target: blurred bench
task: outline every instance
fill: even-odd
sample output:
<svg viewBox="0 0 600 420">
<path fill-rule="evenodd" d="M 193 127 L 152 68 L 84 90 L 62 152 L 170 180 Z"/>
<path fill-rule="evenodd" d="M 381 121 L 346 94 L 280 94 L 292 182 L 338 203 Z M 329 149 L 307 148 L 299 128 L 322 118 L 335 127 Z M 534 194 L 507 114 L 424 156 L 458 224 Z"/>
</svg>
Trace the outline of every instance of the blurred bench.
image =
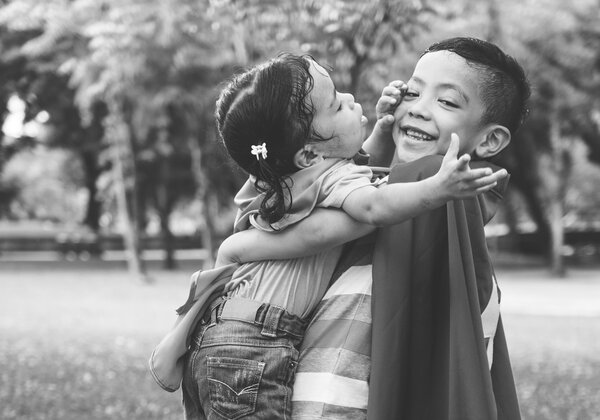
<svg viewBox="0 0 600 420">
<path fill-rule="evenodd" d="M 105 251 L 121 251 L 125 249 L 123 238 L 118 234 L 99 235 L 89 232 L 75 232 L 43 232 L 28 235 L 6 234 L 0 235 L 0 254 L 14 253 L 55 252 L 65 259 L 70 260 L 87 260 L 91 258 L 100 258 Z M 203 247 L 201 235 L 187 235 L 172 237 L 172 247 L 177 250 L 198 249 Z M 163 250 L 163 242 L 160 236 L 146 236 L 141 238 L 141 247 L 145 250 Z"/>
</svg>

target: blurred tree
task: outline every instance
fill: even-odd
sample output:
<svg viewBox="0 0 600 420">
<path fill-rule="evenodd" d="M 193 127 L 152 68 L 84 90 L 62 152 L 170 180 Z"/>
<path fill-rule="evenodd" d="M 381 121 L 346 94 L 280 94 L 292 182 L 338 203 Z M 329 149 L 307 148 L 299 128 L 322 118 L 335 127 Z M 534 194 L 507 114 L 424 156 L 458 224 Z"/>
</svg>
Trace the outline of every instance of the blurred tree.
<svg viewBox="0 0 600 420">
<path fill-rule="evenodd" d="M 125 4 L 116 1 L 100 3 L 82 0 L 65 5 L 61 2 L 49 2 L 41 5 L 31 1 L 22 0 L 11 3 L 12 8 L 3 9 L 4 21 L 13 25 L 25 16 L 38 18 L 36 24 L 44 28 L 43 34 L 22 47 L 29 57 L 44 55 L 49 51 L 59 65 L 52 69 L 70 75 L 70 83 L 76 90 L 75 100 L 85 122 L 90 122 L 96 103 L 107 103 L 111 124 L 124 124 L 127 128 L 114 130 L 113 134 L 123 134 L 123 138 L 111 143 L 112 147 L 122 144 L 132 153 L 110 153 L 128 161 L 122 164 L 131 216 L 123 219 L 132 221 L 135 226 L 125 231 L 138 232 L 144 218 L 141 211 L 148 200 L 144 200 L 140 193 L 152 189 L 140 187 L 140 181 L 149 180 L 158 181 L 162 199 L 154 199 L 153 203 L 158 206 L 165 238 L 170 238 L 168 219 L 177 192 L 186 191 L 185 182 L 177 183 L 181 188 L 171 188 L 173 184 L 170 180 L 151 176 L 158 165 L 164 175 L 168 175 L 169 161 L 181 168 L 181 156 L 198 156 L 188 151 L 198 149 L 195 143 L 203 143 L 210 128 L 189 122 L 202 119 L 201 115 L 208 109 L 206 102 L 214 102 L 214 87 L 223 75 L 223 68 L 233 61 L 233 54 L 227 49 L 221 51 L 219 41 L 223 35 L 205 14 L 210 2 L 136 2 Z M 192 105 L 191 113 L 196 117 L 179 119 L 178 123 L 189 123 L 178 128 L 169 122 L 174 118 L 170 110 Z M 207 170 L 202 162 L 192 159 L 196 172 L 201 174 Z M 203 187 L 206 200 L 212 192 L 205 181 Z M 172 252 L 167 252 L 167 262 L 172 264 Z M 67 45 L 64 55 L 58 47 Z M 180 155 L 179 159 L 171 159 L 171 155 Z M 169 137 L 168 146 L 164 139 L 167 133 Z M 133 246 L 139 241 L 127 241 Z M 138 256 L 139 250 L 130 253 Z M 199 158 L 209 160 L 210 156 Z"/>
<path fill-rule="evenodd" d="M 6 95 L 17 94 L 26 102 L 27 108 L 24 123 L 36 117 L 39 112 L 45 111 L 49 116 L 43 136 L 37 139 L 49 147 L 67 147 L 75 152 L 84 165 L 85 172 L 85 185 L 89 192 L 87 209 L 83 222 L 94 231 L 98 231 L 101 205 L 96 195 L 96 181 L 100 171 L 97 160 L 97 156 L 101 146 L 102 131 L 100 123 L 105 114 L 101 103 L 95 104 L 90 122 L 84 125 L 81 120 L 79 111 L 74 102 L 74 91 L 68 84 L 68 77 L 59 70 L 66 57 L 70 55 L 80 41 L 71 33 L 66 33 L 60 38 L 60 42 L 50 43 L 41 50 L 30 50 L 31 43 L 35 44 L 45 33 L 43 17 L 46 5 L 28 5 L 24 2 L 11 2 L 10 7 L 3 8 L 0 14 L 0 22 L 10 27 L 2 26 L 0 33 L 4 42 L 10 45 L 8 53 L 3 56 L 0 68 L 6 69 L 2 74 L 4 98 L 2 103 L 6 103 Z M 35 144 L 16 140 L 12 145 Z M 31 6 L 32 10 L 25 7 Z"/>
<path fill-rule="evenodd" d="M 570 166 L 570 141 L 585 141 L 592 159 L 600 160 L 598 93 L 599 41 L 597 0 L 583 0 L 574 4 L 557 4 L 550 0 L 500 1 L 382 0 L 311 0 L 289 1 L 265 0 L 135 0 L 125 3 L 115 0 L 38 1 L 13 0 L 0 7 L 0 41 L 10 53 L 0 57 L 1 99 L 16 91 L 28 102 L 30 118 L 42 110 L 48 111 L 54 128 L 51 144 L 68 146 L 80 152 L 88 172 L 90 192 L 96 185 L 97 170 L 112 167 L 109 193 L 120 198 L 121 218 L 132 222 L 129 227 L 131 255 L 140 255 L 136 245 L 145 225 L 146 214 L 154 209 L 159 216 L 168 266 L 173 264 L 171 213 L 178 200 L 195 195 L 203 205 L 205 247 L 216 248 L 216 218 L 242 180 L 242 172 L 226 170 L 226 158 L 216 138 L 212 113 L 220 82 L 239 69 L 273 56 L 283 50 L 308 53 L 336 68 L 333 74 L 339 89 L 352 91 L 364 104 L 374 104 L 383 86 L 393 79 L 408 76 L 420 51 L 432 41 L 452 35 L 485 36 L 516 56 L 526 67 L 534 85 L 531 116 L 523 129 L 500 159 L 511 171 L 514 185 L 522 192 L 546 245 L 560 236 L 555 223 L 561 208 L 550 205 L 565 196 Z M 547 210 L 555 207 L 553 220 Z"/>
<path fill-rule="evenodd" d="M 356 94 L 361 90 L 379 93 L 384 85 L 390 80 L 389 71 L 385 71 L 381 79 L 374 76 L 373 70 L 385 70 L 385 65 L 394 57 L 412 49 L 412 42 L 419 34 L 428 29 L 428 23 L 435 10 L 424 0 L 415 1 L 401 0 L 355 0 L 343 2 L 331 0 L 313 0 L 294 3 L 298 6 L 291 22 L 294 37 L 298 37 L 302 43 L 302 49 L 336 68 L 338 87 Z M 368 77 L 364 78 L 367 69 L 370 73 Z"/>
<path fill-rule="evenodd" d="M 71 224 L 81 218 L 84 207 L 85 194 L 81 193 L 81 181 L 83 177 L 83 170 L 80 160 L 73 158 L 73 153 L 67 149 L 36 147 L 38 148 L 27 148 L 16 153 L 12 159 L 8 161 L 1 177 L 5 184 L 14 187 L 15 193 L 14 199 L 10 202 L 12 214 L 26 218 Z"/>
<path fill-rule="evenodd" d="M 526 1 L 506 8 L 504 12 L 518 21 L 529 23 L 507 27 L 506 37 L 528 70 L 528 74 L 534 88 L 532 98 L 530 119 L 515 140 L 512 161 L 518 163 L 510 169 L 526 172 L 516 180 L 530 201 L 538 201 L 529 208 L 535 208 L 535 218 L 541 233 L 541 243 L 546 244 L 554 273 L 560 276 L 566 274 L 563 260 L 565 201 L 570 186 L 573 160 L 573 142 L 578 138 L 587 144 L 590 158 L 600 164 L 600 130 L 593 117 L 598 113 L 600 86 L 600 32 L 596 24 L 600 19 L 600 9 L 597 1 L 586 1 L 558 4 L 554 2 Z"/>
<path fill-rule="evenodd" d="M 451 36 L 477 36 L 492 41 L 517 58 L 525 68 L 532 85 L 532 95 L 530 103 L 530 115 L 507 149 L 497 157 L 496 162 L 508 168 L 511 174 L 511 183 L 525 201 L 531 217 L 537 226 L 537 251 L 546 252 L 553 265 L 553 271 L 559 275 L 565 271 L 562 260 L 564 201 L 568 190 L 573 188 L 570 179 L 572 168 L 572 143 L 579 138 L 588 145 L 589 158 L 599 163 L 600 136 L 598 123 L 593 117 L 598 114 L 599 62 L 600 38 L 596 23 L 600 20 L 598 0 L 586 0 L 568 3 L 558 3 L 552 0 L 501 1 L 497 0 L 476 1 L 464 0 L 445 5 L 438 2 L 433 6 L 445 20 L 437 25 L 436 39 Z M 514 215 L 508 219 L 516 220 L 520 218 Z"/>
</svg>

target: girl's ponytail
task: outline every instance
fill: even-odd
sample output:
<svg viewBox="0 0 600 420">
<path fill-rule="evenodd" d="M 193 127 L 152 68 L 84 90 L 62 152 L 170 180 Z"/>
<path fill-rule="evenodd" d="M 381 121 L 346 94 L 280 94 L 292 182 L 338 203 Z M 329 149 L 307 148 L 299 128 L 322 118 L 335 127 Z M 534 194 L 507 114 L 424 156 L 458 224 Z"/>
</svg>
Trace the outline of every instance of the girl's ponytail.
<svg viewBox="0 0 600 420">
<path fill-rule="evenodd" d="M 260 216 L 267 222 L 271 224 L 281 219 L 288 210 L 292 203 L 292 198 L 289 192 L 289 187 L 288 182 L 292 182 L 288 177 L 279 175 L 276 170 L 271 167 L 266 159 L 260 158 L 257 164 L 257 171 L 255 183 L 255 188 L 260 192 L 265 194 L 259 212 Z"/>
</svg>

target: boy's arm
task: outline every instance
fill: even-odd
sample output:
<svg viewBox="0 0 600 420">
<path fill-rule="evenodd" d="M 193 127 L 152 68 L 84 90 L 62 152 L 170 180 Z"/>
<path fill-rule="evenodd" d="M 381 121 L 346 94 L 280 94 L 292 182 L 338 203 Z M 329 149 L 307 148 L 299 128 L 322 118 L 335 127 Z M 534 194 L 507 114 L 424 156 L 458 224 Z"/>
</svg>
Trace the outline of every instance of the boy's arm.
<svg viewBox="0 0 600 420">
<path fill-rule="evenodd" d="M 390 83 L 382 90 L 382 94 L 376 105 L 376 116 L 377 120 L 371 134 L 364 142 L 362 147 L 364 151 L 370 155 L 369 161 L 369 165 L 376 166 L 389 167 L 395 154 L 395 145 L 392 136 L 392 131 L 394 120 L 394 111 L 401 101 L 407 89 L 406 83 L 398 80 Z"/>
<path fill-rule="evenodd" d="M 219 266 L 235 262 L 240 263 L 255 261 L 297 258 L 315 254 L 345 243 L 370 233 L 376 228 L 372 225 L 364 224 L 357 221 L 344 212 L 336 209 L 326 209 L 318 208 L 313 211 L 310 216 L 298 223 L 280 232 L 269 233 L 254 229 L 249 229 L 230 236 L 224 241 L 219 249 L 215 266 Z"/>
<path fill-rule="evenodd" d="M 470 156 L 466 154 L 457 159 L 459 140 L 457 135 L 453 132 L 450 144 L 438 173 L 431 177 L 418 182 L 389 184 L 380 188 L 366 187 L 358 189 L 348 195 L 343 204 L 343 210 L 361 222 L 378 225 L 386 225 L 397 224 L 441 205 L 450 200 L 472 197 L 493 188 L 499 180 L 507 176 L 507 172 L 503 169 L 495 173 L 489 168 L 471 169 L 468 164 L 470 160 Z"/>
</svg>

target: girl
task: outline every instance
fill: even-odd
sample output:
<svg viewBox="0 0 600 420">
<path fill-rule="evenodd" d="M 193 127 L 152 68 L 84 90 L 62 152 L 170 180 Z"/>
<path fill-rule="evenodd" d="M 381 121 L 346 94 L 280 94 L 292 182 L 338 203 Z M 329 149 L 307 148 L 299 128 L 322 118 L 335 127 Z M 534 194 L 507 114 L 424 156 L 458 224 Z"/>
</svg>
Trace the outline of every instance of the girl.
<svg viewBox="0 0 600 420">
<path fill-rule="evenodd" d="M 421 182 L 387 185 L 377 188 L 371 181 L 372 172 L 367 168 L 355 165 L 350 159 L 359 152 L 363 143 L 366 120 L 359 105 L 351 94 L 338 92 L 326 70 L 309 57 L 286 54 L 235 77 L 223 90 L 217 102 L 216 118 L 219 134 L 233 160 L 251 175 L 235 199 L 240 209 L 234 225 L 236 232 L 251 227 L 271 232 L 279 231 L 307 217 L 316 207 L 339 208 L 358 221 L 374 225 L 395 224 L 443 204 L 449 200 L 467 197 L 491 189 L 506 172 L 493 173 L 488 169 L 470 170 L 468 154 L 457 159 L 458 139 L 454 136 L 439 173 Z M 235 419 L 247 416 L 263 419 L 290 419 L 292 385 L 298 358 L 298 346 L 303 337 L 307 317 L 322 297 L 340 254 L 341 246 L 317 254 L 289 260 L 254 262 L 241 265 L 232 276 L 239 285 L 226 298 L 213 303 L 210 313 L 195 331 L 192 348 L 188 354 L 183 382 L 185 418 L 220 418 Z M 415 129 L 411 132 L 415 142 L 432 140 Z"/>
</svg>

